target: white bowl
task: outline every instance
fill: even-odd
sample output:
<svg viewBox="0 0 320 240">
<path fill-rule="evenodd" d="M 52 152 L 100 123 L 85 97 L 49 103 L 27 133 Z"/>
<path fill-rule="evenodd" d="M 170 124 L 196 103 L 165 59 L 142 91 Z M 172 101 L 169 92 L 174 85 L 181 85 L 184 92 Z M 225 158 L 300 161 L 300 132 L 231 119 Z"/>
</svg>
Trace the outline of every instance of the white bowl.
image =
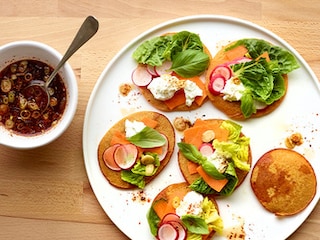
<svg viewBox="0 0 320 240">
<path fill-rule="evenodd" d="M 26 135 L 16 134 L 8 130 L 0 123 L 0 144 L 19 149 L 29 149 L 39 147 L 47 144 L 58 138 L 68 127 L 72 121 L 77 108 L 78 96 L 78 88 L 76 78 L 71 66 L 66 62 L 59 72 L 59 74 L 63 79 L 66 89 L 66 97 L 67 97 L 65 110 L 59 122 L 54 126 L 40 134 L 32 135 Z M 39 42 L 31 41 L 16 41 L 0 46 L 0 71 L 13 62 L 25 59 L 32 59 L 41 61 L 49 65 L 54 68 L 62 58 L 62 56 L 58 51 L 47 45 Z"/>
</svg>

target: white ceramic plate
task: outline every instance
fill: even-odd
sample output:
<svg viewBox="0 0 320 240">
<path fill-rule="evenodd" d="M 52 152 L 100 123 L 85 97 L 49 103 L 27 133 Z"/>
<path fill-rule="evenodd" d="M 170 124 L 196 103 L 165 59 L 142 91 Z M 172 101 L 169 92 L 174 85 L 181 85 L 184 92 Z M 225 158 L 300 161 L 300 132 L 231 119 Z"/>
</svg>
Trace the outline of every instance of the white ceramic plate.
<svg viewBox="0 0 320 240">
<path fill-rule="evenodd" d="M 120 51 L 107 66 L 101 75 L 96 84 L 89 101 L 85 117 L 83 135 L 83 152 L 88 177 L 94 192 L 99 202 L 106 213 L 118 228 L 131 239 L 152 239 L 146 219 L 146 214 L 152 200 L 160 190 L 172 183 L 180 182 L 184 180 L 179 170 L 175 151 L 170 162 L 162 173 L 142 191 L 138 190 L 125 191 L 114 188 L 109 184 L 100 171 L 97 159 L 97 147 L 105 132 L 114 124 L 129 113 L 142 110 L 155 110 L 134 90 L 126 98 L 120 95 L 118 89 L 121 83 L 131 83 L 131 74 L 136 64 L 131 56 L 133 52 L 140 43 L 149 38 L 168 32 L 175 32 L 186 30 L 199 34 L 204 43 L 214 55 L 220 47 L 230 41 L 242 38 L 260 38 L 292 51 L 302 67 L 289 74 L 289 88 L 284 101 L 278 109 L 269 115 L 262 118 L 249 120 L 241 123 L 245 134 L 250 137 L 254 164 L 261 155 L 272 148 L 285 147 L 284 139 L 297 130 L 304 136 L 304 144 L 294 149 L 303 154 L 311 162 L 319 180 L 320 164 L 320 134 L 316 131 L 320 129 L 320 103 L 319 86 L 317 78 L 305 61 L 289 44 L 271 32 L 261 27 L 246 21 L 229 17 L 212 15 L 198 15 L 178 19 L 163 23 L 138 36 Z M 317 194 L 311 203 L 303 212 L 291 217 L 279 218 L 268 212 L 259 204 L 250 186 L 250 173 L 243 184 L 234 193 L 231 197 L 218 200 L 221 214 L 225 220 L 226 235 L 234 228 L 243 226 L 246 233 L 246 239 L 285 239 L 295 231 L 305 220 L 318 202 L 320 185 L 318 185 Z M 167 117 L 172 120 L 177 116 L 185 116 L 192 121 L 199 117 L 212 118 L 226 118 L 224 114 L 216 110 L 208 101 L 201 109 L 190 112 L 165 113 Z M 214 236 L 218 239 L 225 239 L 226 236 Z M 177 143 L 182 137 L 177 133 Z"/>
</svg>

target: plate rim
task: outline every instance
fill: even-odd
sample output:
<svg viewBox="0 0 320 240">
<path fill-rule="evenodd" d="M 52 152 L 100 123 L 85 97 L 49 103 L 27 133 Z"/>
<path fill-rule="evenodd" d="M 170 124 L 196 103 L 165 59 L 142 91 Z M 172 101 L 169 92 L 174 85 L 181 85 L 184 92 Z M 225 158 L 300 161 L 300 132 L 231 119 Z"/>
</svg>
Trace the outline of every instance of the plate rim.
<svg viewBox="0 0 320 240">
<path fill-rule="evenodd" d="M 99 87 L 102 83 L 105 77 L 117 60 L 135 44 L 142 39 L 156 31 L 166 28 L 170 27 L 174 24 L 183 24 L 187 22 L 198 21 L 203 21 L 207 20 L 214 21 L 220 20 L 225 22 L 229 22 L 233 24 L 240 24 L 252 28 L 270 36 L 272 38 L 278 41 L 294 54 L 298 61 L 306 68 L 307 72 L 310 76 L 320 92 L 320 84 L 315 74 L 309 65 L 301 55 L 287 42 L 282 38 L 266 28 L 247 20 L 231 16 L 210 14 L 200 14 L 198 15 L 193 15 L 185 16 L 168 20 L 156 25 L 141 33 L 134 38 L 121 48 L 112 58 L 107 64 L 96 82 L 88 100 L 87 105 L 84 116 L 82 140 L 83 146 L 83 156 L 85 164 L 86 173 L 88 177 L 89 183 L 91 186 L 95 196 L 105 213 L 110 219 L 117 228 L 124 234 L 129 237 L 126 232 L 119 228 L 117 224 L 109 216 L 101 202 L 103 200 L 99 199 L 94 186 L 92 186 L 93 179 L 94 177 L 89 170 L 89 159 L 88 152 L 85 146 L 87 143 L 88 138 L 86 138 L 88 133 L 87 129 L 90 126 L 87 126 L 90 117 L 89 114 L 92 108 L 92 104 L 94 103 L 95 95 L 98 91 Z M 319 200 L 320 196 L 316 194 L 317 199 L 311 208 L 311 211 L 307 214 L 303 220 L 287 237 L 293 234 L 305 221 L 312 212 L 316 206 Z"/>
</svg>

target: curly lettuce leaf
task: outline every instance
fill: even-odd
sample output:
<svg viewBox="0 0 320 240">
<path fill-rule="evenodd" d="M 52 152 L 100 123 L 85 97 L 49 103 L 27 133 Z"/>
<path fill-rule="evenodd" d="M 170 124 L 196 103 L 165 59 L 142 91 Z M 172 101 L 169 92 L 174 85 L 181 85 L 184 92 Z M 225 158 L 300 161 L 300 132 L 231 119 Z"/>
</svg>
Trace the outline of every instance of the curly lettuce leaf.
<svg viewBox="0 0 320 240">
<path fill-rule="evenodd" d="M 172 61 L 172 70 L 181 76 L 186 78 L 195 76 L 205 71 L 208 66 L 209 62 L 209 57 L 203 50 L 203 45 L 200 39 L 199 35 L 186 31 L 182 31 L 171 35 L 159 36 L 145 41 L 137 47 L 132 56 L 138 63 L 147 64 L 153 66 L 161 66 L 163 62 L 168 61 Z"/>
<path fill-rule="evenodd" d="M 270 105 L 284 96 L 286 91 L 284 81 L 282 75 L 286 74 L 300 67 L 298 62 L 292 53 L 278 46 L 275 46 L 264 40 L 258 39 L 242 39 L 225 49 L 227 51 L 243 44 L 248 50 L 248 54 L 253 60 L 249 62 L 233 65 L 232 68 L 235 73 L 235 76 L 238 77 L 245 87 L 246 89 L 241 99 L 241 110 L 244 116 L 248 118 L 257 111 L 254 104 L 255 100 Z M 270 61 L 266 61 L 266 58 L 259 58 L 264 52 L 268 52 Z"/>
</svg>

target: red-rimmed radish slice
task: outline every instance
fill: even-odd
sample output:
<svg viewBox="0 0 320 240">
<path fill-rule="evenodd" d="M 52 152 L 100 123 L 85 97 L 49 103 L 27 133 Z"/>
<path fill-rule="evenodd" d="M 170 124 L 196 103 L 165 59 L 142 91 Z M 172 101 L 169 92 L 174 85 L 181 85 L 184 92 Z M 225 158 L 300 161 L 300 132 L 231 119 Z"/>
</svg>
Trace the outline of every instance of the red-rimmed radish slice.
<svg viewBox="0 0 320 240">
<path fill-rule="evenodd" d="M 120 144 L 116 144 L 109 147 L 103 152 L 103 156 L 102 157 L 104 162 L 106 166 L 112 170 L 116 171 L 120 171 L 121 169 L 116 163 L 114 159 L 114 153 L 116 149 L 120 146 Z"/>
<path fill-rule="evenodd" d="M 179 236 L 179 232 L 175 227 L 175 226 L 169 223 L 165 223 L 161 225 L 158 230 L 157 239 L 162 240 L 177 240 Z"/>
<path fill-rule="evenodd" d="M 177 214 L 173 213 L 167 213 L 163 218 L 161 222 L 161 224 L 174 221 L 177 222 L 181 222 L 181 220 L 179 216 Z"/>
<path fill-rule="evenodd" d="M 162 161 L 166 156 L 168 151 L 168 147 L 169 143 L 168 144 L 168 139 L 165 135 L 161 133 L 161 135 L 165 138 L 166 142 L 165 143 L 162 147 L 162 153 L 157 157 L 159 157 L 159 161 Z"/>
<path fill-rule="evenodd" d="M 226 80 L 230 79 L 232 75 L 232 71 L 230 67 L 226 64 L 222 64 L 224 65 L 219 65 L 214 68 L 211 74 L 211 75 L 216 74 L 221 74 Z"/>
<path fill-rule="evenodd" d="M 211 143 L 204 143 L 200 146 L 199 150 L 202 155 L 207 157 L 213 154 L 214 150 L 214 149 Z"/>
<path fill-rule="evenodd" d="M 155 66 L 147 65 L 147 70 L 152 77 L 158 77 L 159 76 L 156 71 L 155 69 L 156 67 Z"/>
<path fill-rule="evenodd" d="M 172 66 L 172 62 L 170 61 L 166 61 L 160 66 L 156 66 L 155 68 L 155 72 L 160 76 L 164 74 L 171 74 L 172 72 L 171 68 Z"/>
<path fill-rule="evenodd" d="M 132 77 L 132 81 L 136 86 L 143 87 L 141 86 L 146 86 L 151 82 L 153 77 L 152 76 L 147 69 L 147 65 L 144 65 L 140 64 L 133 70 L 132 74 L 131 79 Z"/>
<path fill-rule="evenodd" d="M 130 169 L 135 164 L 138 154 L 138 150 L 136 146 L 132 144 L 124 144 L 117 147 L 114 152 L 114 160 L 117 165 L 122 169 Z"/>
<path fill-rule="evenodd" d="M 187 238 L 187 229 L 183 226 L 182 222 L 173 221 L 169 223 L 174 226 L 174 227 L 178 232 L 178 237 L 175 239 L 180 240 L 186 240 Z"/>
<path fill-rule="evenodd" d="M 219 95 L 220 93 L 224 88 L 226 83 L 226 79 L 220 74 L 214 74 L 213 76 L 212 74 L 208 85 L 208 90 L 209 90 L 211 94 L 215 95 Z"/>
</svg>

